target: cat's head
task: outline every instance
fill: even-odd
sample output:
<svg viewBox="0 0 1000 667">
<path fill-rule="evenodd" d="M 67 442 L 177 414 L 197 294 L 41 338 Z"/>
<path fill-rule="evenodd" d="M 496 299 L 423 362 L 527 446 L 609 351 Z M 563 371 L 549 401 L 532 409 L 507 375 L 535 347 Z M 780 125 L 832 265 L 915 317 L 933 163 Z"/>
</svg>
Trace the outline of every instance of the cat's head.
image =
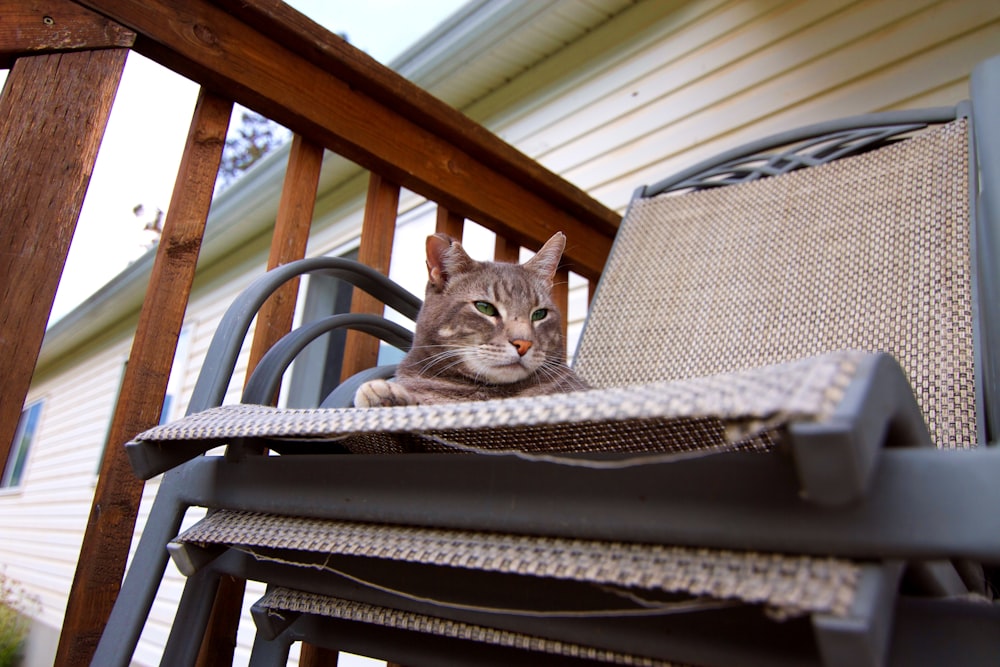
<svg viewBox="0 0 1000 667">
<path fill-rule="evenodd" d="M 546 369 L 565 362 L 565 345 L 561 327 L 561 316 L 552 299 L 553 280 L 565 245 L 565 235 L 556 232 L 533 257 L 523 264 L 475 261 L 469 256 L 458 242 L 443 234 L 428 236 L 426 247 L 429 279 L 425 299 L 417 324 L 415 350 L 421 374 L 432 376 L 459 376 L 481 384 L 503 385 L 546 378 Z"/>
</svg>

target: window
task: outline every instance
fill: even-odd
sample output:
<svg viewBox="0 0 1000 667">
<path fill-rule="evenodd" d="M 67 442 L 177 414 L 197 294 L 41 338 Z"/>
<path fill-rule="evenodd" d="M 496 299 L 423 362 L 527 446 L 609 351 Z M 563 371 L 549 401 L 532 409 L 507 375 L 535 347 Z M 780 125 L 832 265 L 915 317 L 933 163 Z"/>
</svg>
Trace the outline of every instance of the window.
<svg viewBox="0 0 1000 667">
<path fill-rule="evenodd" d="M 38 401 L 28 406 L 22 411 L 8 459 L 3 470 L 3 475 L 0 479 L 0 488 L 9 488 L 21 486 L 29 452 L 37 430 L 42 406 L 42 402 Z"/>
</svg>

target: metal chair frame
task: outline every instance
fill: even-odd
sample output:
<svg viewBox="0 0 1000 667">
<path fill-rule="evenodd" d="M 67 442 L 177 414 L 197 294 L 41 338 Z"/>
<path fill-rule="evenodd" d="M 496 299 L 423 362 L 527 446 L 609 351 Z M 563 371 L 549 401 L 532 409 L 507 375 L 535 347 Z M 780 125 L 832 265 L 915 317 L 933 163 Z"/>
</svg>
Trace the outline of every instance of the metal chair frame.
<svg viewBox="0 0 1000 667">
<path fill-rule="evenodd" d="M 964 560 L 1000 565 L 1000 450 L 990 445 L 962 452 L 896 445 L 928 444 L 921 420 L 903 374 L 893 360 L 878 356 L 865 370 L 832 426 L 796 425 L 790 436 L 799 466 L 783 455 L 734 454 L 600 470 L 508 456 L 337 456 L 276 441 L 266 443 L 285 457 L 248 456 L 232 441 L 226 457 L 201 456 L 214 442 L 193 442 L 167 448 L 137 442 L 128 446 L 134 468 L 144 478 L 167 471 L 133 563 L 93 664 L 127 665 L 166 564 L 167 550 L 188 507 L 226 508 L 324 518 L 639 542 L 841 556 L 871 561 L 851 617 L 800 619 L 778 629 L 749 619 L 739 608 L 669 617 L 671 632 L 651 620 L 546 619 L 544 631 L 549 638 L 585 642 L 598 632 L 610 646 L 645 649 L 649 655 L 720 664 L 941 664 L 985 664 L 1000 651 L 1000 609 L 994 604 L 970 605 L 953 600 L 897 599 L 903 561 L 924 563 L 922 575 L 941 593 L 961 593 L 963 568 L 944 564 Z M 1000 118 L 1000 58 L 993 58 L 973 72 L 973 102 L 955 108 L 873 114 L 816 125 L 756 142 L 636 192 L 636 198 L 679 189 L 710 187 L 757 178 L 875 148 L 903 133 L 961 116 L 985 120 L 975 125 L 970 159 L 980 187 L 972 193 L 976 376 L 980 444 L 992 445 L 1000 424 L 1000 342 L 1000 202 L 1000 124 L 987 119 Z M 414 662 L 509 664 L 511 651 L 305 614 L 278 625 L 258 608 L 259 630 L 252 665 L 283 665 L 290 643 L 299 640 Z M 401 294 L 368 269 L 338 260 L 305 260 L 262 278 L 232 308 L 212 345 L 190 411 L 220 404 L 253 312 L 278 285 L 303 272 L 323 270 L 377 293 L 387 304 L 412 318 L 420 300 Z M 220 572 L 292 587 L 304 583 L 301 572 L 236 551 L 175 547 L 174 559 L 190 576 L 164 656 L 164 664 L 192 664 L 213 598 Z M 445 609 L 384 591 L 360 590 L 357 582 L 333 572 L 309 571 L 309 587 L 319 592 L 353 595 L 376 604 L 517 631 L 538 631 L 539 620 L 480 610 Z M 405 349 L 407 335 L 392 324 L 334 316 L 281 343 L 259 368 L 244 399 L 271 396 L 280 374 L 309 338 L 338 325 L 361 328 Z M 813 479 L 811 469 L 822 469 L 839 457 L 861 464 L 862 472 L 833 480 Z M 510 584 L 501 577 L 468 573 L 469 584 L 497 591 Z M 361 380 L 392 372 L 381 368 L 356 380 L 328 403 L 341 405 Z M 796 143 L 798 147 L 767 158 L 764 153 Z M 547 657 L 554 664 L 579 664 L 570 659 Z M 802 489 L 823 502 L 802 499 Z M 935 642 L 943 631 L 953 642 Z M 720 626 L 730 641 L 717 641 Z"/>
</svg>

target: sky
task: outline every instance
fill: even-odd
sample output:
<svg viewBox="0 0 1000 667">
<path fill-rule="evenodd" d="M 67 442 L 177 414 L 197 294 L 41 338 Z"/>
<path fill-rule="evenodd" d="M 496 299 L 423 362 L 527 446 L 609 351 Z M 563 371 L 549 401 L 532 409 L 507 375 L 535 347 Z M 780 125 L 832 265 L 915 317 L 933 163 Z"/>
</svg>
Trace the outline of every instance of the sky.
<svg viewBox="0 0 1000 667">
<path fill-rule="evenodd" d="M 127 61 L 49 321 L 52 324 L 112 279 L 146 251 L 151 235 L 142 228 L 158 208 L 166 212 L 198 91 L 198 85 L 132 52 Z M 465 4 L 465 0 L 287 0 L 288 3 L 334 33 L 346 33 L 351 44 L 386 64 Z M 145 213 L 139 218 L 132 210 L 142 204 Z M 0 70 L 0 85 L 7 73 Z"/>
</svg>

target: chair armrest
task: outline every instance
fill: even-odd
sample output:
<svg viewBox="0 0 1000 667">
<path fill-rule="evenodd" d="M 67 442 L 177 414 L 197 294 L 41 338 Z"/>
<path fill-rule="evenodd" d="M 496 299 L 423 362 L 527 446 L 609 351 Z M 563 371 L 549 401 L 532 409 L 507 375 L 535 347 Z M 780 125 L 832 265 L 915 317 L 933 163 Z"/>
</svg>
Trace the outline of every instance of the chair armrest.
<svg viewBox="0 0 1000 667">
<path fill-rule="evenodd" d="M 327 332 L 341 328 L 358 330 L 374 336 L 404 351 L 408 351 L 412 343 L 412 333 L 403 327 L 379 316 L 360 314 L 337 314 L 308 323 L 287 334 L 262 357 L 247 383 L 241 399 L 242 403 L 269 405 L 277 391 L 282 376 L 296 356 L 311 342 Z M 335 407 L 351 407 L 349 403 Z"/>
<path fill-rule="evenodd" d="M 233 303 L 225 313 L 212 339 L 190 401 L 187 414 L 192 414 L 221 404 L 235 368 L 236 361 L 251 322 L 266 299 L 286 282 L 299 276 L 312 273 L 320 273 L 338 278 L 365 290 L 406 317 L 414 319 L 421 305 L 421 300 L 375 270 L 356 261 L 339 258 L 319 257 L 295 261 L 271 270 L 254 281 Z"/>
</svg>

